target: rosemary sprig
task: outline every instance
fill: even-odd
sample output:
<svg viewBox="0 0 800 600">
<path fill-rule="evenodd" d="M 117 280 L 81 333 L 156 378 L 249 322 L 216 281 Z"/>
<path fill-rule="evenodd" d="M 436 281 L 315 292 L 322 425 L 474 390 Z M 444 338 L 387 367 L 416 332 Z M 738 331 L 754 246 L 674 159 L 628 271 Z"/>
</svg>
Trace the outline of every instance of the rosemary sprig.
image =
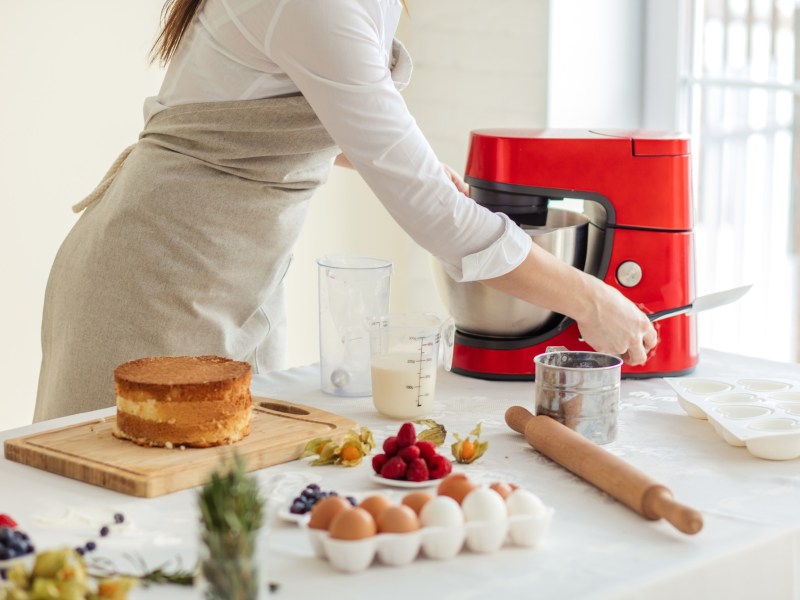
<svg viewBox="0 0 800 600">
<path fill-rule="evenodd" d="M 180 556 L 175 559 L 176 566 L 171 569 L 169 561 L 154 569 L 148 569 L 146 563 L 142 557 L 138 555 L 125 554 L 124 556 L 133 566 L 136 570 L 129 573 L 118 570 L 112 560 L 96 557 L 92 558 L 87 565 L 90 575 L 95 578 L 122 577 L 135 579 L 141 582 L 144 588 L 152 584 L 170 584 L 182 586 L 192 586 L 194 582 L 196 569 L 183 569 Z"/>
<path fill-rule="evenodd" d="M 201 538 L 207 551 L 205 559 L 200 561 L 200 573 L 206 582 L 205 597 L 209 600 L 254 600 L 258 597 L 259 585 L 259 576 L 256 558 L 256 545 L 258 533 L 263 523 L 264 504 L 256 479 L 246 473 L 244 461 L 238 454 L 234 454 L 232 464 L 225 473 L 215 472 L 201 490 L 198 499 L 203 527 Z"/>
<path fill-rule="evenodd" d="M 263 519 L 263 502 L 256 479 L 246 473 L 244 461 L 238 454 L 234 454 L 233 463 L 226 473 L 214 472 L 209 480 L 200 491 L 199 502 L 203 524 L 207 532 L 219 535 L 254 533 L 261 528 Z"/>
</svg>

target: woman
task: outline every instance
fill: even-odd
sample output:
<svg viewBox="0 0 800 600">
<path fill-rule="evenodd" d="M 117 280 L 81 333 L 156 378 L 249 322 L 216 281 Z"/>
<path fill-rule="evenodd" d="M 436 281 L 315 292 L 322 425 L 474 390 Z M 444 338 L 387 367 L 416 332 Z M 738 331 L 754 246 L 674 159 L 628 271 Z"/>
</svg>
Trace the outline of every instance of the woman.
<svg viewBox="0 0 800 600">
<path fill-rule="evenodd" d="M 58 252 L 48 284 L 43 319 L 43 357 L 35 419 L 40 420 L 111 405 L 114 401 L 111 372 L 117 364 L 141 356 L 167 354 L 217 354 L 251 362 L 257 372 L 277 367 L 284 352 L 283 278 L 313 190 L 325 181 L 334 162 L 356 168 L 397 222 L 422 246 L 438 258 L 456 281 L 476 280 L 577 320 L 584 339 L 597 350 L 621 354 L 629 364 L 641 364 L 656 343 L 656 333 L 644 314 L 613 288 L 559 261 L 530 242 L 530 237 L 503 215 L 490 212 L 468 198 L 463 180 L 440 164 L 399 95 L 412 70 L 405 49 L 392 39 L 403 9 L 402 0 L 169 0 L 164 8 L 165 24 L 153 53 L 169 65 L 159 96 L 145 100 L 145 126 L 137 144 L 124 152 L 95 191 L 75 208 L 84 212 Z"/>
</svg>

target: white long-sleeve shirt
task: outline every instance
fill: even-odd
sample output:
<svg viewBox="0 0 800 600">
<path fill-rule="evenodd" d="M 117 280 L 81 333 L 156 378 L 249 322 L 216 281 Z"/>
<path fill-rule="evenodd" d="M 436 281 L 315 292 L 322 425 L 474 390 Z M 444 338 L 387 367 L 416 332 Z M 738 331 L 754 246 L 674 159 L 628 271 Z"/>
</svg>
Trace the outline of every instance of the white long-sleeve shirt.
<svg viewBox="0 0 800 600">
<path fill-rule="evenodd" d="M 441 165 L 408 109 L 391 74 L 392 42 L 403 8 L 399 0 L 206 0 L 170 63 L 158 96 L 145 100 L 145 121 L 162 109 L 187 103 L 257 99 L 302 92 L 329 134 L 395 220 L 421 246 L 439 258 L 452 278 L 463 281 L 484 279 L 508 273 L 526 257 L 531 244 L 530 237 L 503 215 L 491 212 L 458 191 L 442 169 Z"/>
</svg>

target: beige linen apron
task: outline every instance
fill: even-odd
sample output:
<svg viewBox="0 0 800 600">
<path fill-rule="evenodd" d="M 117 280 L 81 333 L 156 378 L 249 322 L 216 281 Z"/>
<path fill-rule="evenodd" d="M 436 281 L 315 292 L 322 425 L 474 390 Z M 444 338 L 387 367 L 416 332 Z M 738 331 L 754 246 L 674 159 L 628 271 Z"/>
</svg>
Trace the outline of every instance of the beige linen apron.
<svg viewBox="0 0 800 600">
<path fill-rule="evenodd" d="M 121 362 L 148 355 L 216 354 L 251 362 L 257 372 L 281 367 L 286 348 L 282 282 L 313 191 L 326 180 L 338 150 L 302 95 L 269 99 L 184 105 L 160 111 L 148 122 L 135 147 L 119 159 L 75 225 L 57 254 L 46 289 L 42 331 L 43 354 L 35 416 L 36 421 L 114 405 L 113 370 Z"/>
</svg>

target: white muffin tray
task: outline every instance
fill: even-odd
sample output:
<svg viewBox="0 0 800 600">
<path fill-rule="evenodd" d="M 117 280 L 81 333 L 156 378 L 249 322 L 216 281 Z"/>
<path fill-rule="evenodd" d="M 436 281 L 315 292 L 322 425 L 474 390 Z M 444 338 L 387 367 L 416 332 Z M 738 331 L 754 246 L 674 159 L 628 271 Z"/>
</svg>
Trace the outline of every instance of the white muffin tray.
<svg viewBox="0 0 800 600">
<path fill-rule="evenodd" d="M 437 560 L 446 560 L 455 557 L 465 549 L 480 553 L 491 553 L 497 551 L 505 544 L 527 547 L 537 546 L 548 529 L 554 510 L 548 506 L 542 515 L 514 515 L 500 521 L 475 521 L 452 527 L 431 526 L 407 533 L 382 533 L 360 540 L 342 540 L 331 538 L 327 531 L 308 528 L 306 521 L 300 525 L 306 528 L 313 551 L 317 557 L 329 561 L 335 569 L 345 572 L 361 572 L 376 562 L 391 566 L 401 566 L 409 564 L 421 556 Z"/>
<path fill-rule="evenodd" d="M 788 379 L 747 377 L 737 378 L 700 378 L 684 377 L 664 379 L 676 391 L 679 404 L 691 417 L 708 420 L 718 435 L 731 445 L 745 447 L 753 455 L 759 458 L 773 460 L 790 460 L 800 457 L 800 382 Z"/>
</svg>

